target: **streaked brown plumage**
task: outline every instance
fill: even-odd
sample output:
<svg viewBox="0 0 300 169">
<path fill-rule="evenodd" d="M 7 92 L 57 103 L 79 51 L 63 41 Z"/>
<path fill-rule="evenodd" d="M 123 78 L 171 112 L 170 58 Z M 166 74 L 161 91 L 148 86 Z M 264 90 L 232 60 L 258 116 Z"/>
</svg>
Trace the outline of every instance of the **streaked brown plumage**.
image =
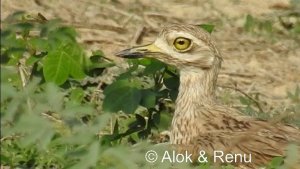
<svg viewBox="0 0 300 169">
<path fill-rule="evenodd" d="M 219 104 L 215 100 L 215 90 L 218 72 L 221 66 L 222 57 L 214 42 L 208 33 L 197 26 L 191 25 L 170 25 L 162 30 L 155 42 L 149 45 L 129 49 L 119 52 L 117 56 L 130 58 L 131 57 L 140 57 L 144 56 L 154 58 L 175 66 L 180 70 L 180 82 L 179 93 L 177 98 L 174 116 L 172 121 L 170 141 L 173 144 L 181 151 L 187 150 L 197 156 L 200 150 L 204 150 L 211 155 L 214 150 L 221 150 L 224 152 L 235 154 L 252 154 L 252 162 L 247 164 L 241 163 L 234 164 L 240 166 L 244 165 L 253 168 L 268 163 L 273 157 L 284 156 L 287 145 L 291 143 L 299 144 L 300 140 L 300 129 L 291 126 L 277 123 L 276 124 L 250 117 L 242 114 L 236 110 Z"/>
</svg>

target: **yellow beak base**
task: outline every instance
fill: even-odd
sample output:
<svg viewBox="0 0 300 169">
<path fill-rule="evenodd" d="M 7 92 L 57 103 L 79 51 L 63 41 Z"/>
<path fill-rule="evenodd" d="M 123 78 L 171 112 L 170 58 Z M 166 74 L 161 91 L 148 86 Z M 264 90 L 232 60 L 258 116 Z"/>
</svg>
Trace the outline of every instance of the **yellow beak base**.
<svg viewBox="0 0 300 169">
<path fill-rule="evenodd" d="M 152 44 L 147 44 L 149 45 L 140 46 L 127 49 L 121 51 L 115 54 L 116 56 L 124 58 L 140 58 L 145 56 L 146 55 L 150 55 L 154 53 L 161 53 L 161 50 L 156 45 Z"/>
</svg>

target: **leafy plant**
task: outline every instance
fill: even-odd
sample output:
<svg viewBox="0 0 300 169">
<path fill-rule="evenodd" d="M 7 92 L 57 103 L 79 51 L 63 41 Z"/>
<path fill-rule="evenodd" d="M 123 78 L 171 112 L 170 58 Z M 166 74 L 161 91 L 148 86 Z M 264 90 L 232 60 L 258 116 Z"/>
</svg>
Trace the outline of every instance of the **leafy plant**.
<svg viewBox="0 0 300 169">
<path fill-rule="evenodd" d="M 258 35 L 265 35 L 269 36 L 273 38 L 274 36 L 283 38 L 285 37 L 281 35 L 284 35 L 292 38 L 298 40 L 299 36 L 300 24 L 299 13 L 295 12 L 298 9 L 295 9 L 282 14 L 273 14 L 277 17 L 272 17 L 256 18 L 249 14 L 247 15 L 246 16 L 244 24 L 244 30 L 253 34 Z"/>
<path fill-rule="evenodd" d="M 131 66 L 128 71 L 120 75 L 115 82 L 104 89 L 105 98 L 103 102 L 103 111 L 112 112 L 122 111 L 128 114 L 136 113 L 134 122 L 130 123 L 126 132 L 119 134 L 117 138 L 126 136 L 132 134 L 134 131 L 138 133 L 138 138 L 147 138 L 151 133 L 151 129 L 154 128 L 158 129 L 157 126 L 160 122 L 160 114 L 166 110 L 164 103 L 167 99 L 176 98 L 173 88 L 178 88 L 179 83 L 177 78 L 177 86 L 171 85 L 165 85 L 171 80 L 178 77 L 175 70 L 168 66 L 156 60 L 144 59 L 136 61 L 130 61 Z"/>
<path fill-rule="evenodd" d="M 113 65 L 101 55 L 97 51 L 92 57 L 87 57 L 82 47 L 76 40 L 76 33 L 74 29 L 68 26 L 64 26 L 57 20 L 49 21 L 41 16 L 29 16 L 22 12 L 18 12 L 10 16 L 4 21 L 3 30 L 1 30 L 1 150 L 1 165 L 8 166 L 12 168 L 62 168 L 66 167 L 81 168 L 88 168 L 96 165 L 102 151 L 99 150 L 101 141 L 97 135 L 100 131 L 105 131 L 110 115 L 108 114 L 100 113 L 95 105 L 89 98 L 93 93 L 89 91 L 83 91 L 87 86 L 82 83 L 87 75 L 94 77 L 101 75 L 104 69 Z M 88 84 L 88 87 L 96 88 L 97 84 Z"/>
<path fill-rule="evenodd" d="M 102 51 L 95 51 L 92 56 L 87 56 L 81 44 L 76 41 L 76 31 L 71 27 L 63 25 L 59 20 L 48 20 L 41 15 L 35 16 L 27 15 L 21 11 L 10 16 L 5 20 L 1 34 L 1 149 L 1 165 L 13 168 L 88 168 L 97 166 L 97 168 L 107 168 L 111 166 L 115 168 L 139 168 L 146 163 L 139 151 L 132 153 L 127 144 L 131 144 L 146 138 L 151 134 L 152 127 L 158 129 L 158 126 L 167 126 L 161 124 L 170 122 L 170 116 L 160 116 L 161 112 L 167 113 L 167 108 L 163 103 L 164 98 L 168 98 L 171 89 L 163 87 L 163 77 L 171 78 L 175 75 L 162 74 L 167 68 L 169 72 L 175 71 L 160 62 L 149 60 L 142 60 L 131 63 L 132 67 L 126 72 L 120 75 L 113 84 L 104 84 L 100 86 L 94 80 L 97 76 L 101 76 L 104 70 L 114 65 L 105 56 Z M 95 91 L 100 88 L 106 96 L 103 102 L 103 110 L 98 106 L 102 104 L 101 98 L 95 99 Z M 121 120 L 123 113 L 117 113 L 119 110 L 129 115 L 129 119 Z M 147 66 L 144 72 L 147 76 L 142 76 L 140 65 Z M 146 111 L 135 111 L 139 107 L 144 107 Z M 114 120 L 115 124 L 111 128 L 109 124 Z M 120 141 L 127 136 L 128 141 Z"/>
<path fill-rule="evenodd" d="M 75 32 L 74 28 L 61 25 L 59 20 L 48 21 L 40 15 L 35 17 L 19 12 L 9 17 L 4 23 L 15 23 L 13 24 L 4 24 L 4 29 L 1 33 L 1 63 L 10 66 L 14 66 L 18 65 L 22 67 L 26 67 L 30 69 L 29 72 L 23 72 L 29 74 L 29 76 L 24 78 L 30 78 L 30 75 L 42 77 L 44 82 L 53 82 L 58 85 L 62 85 L 72 80 L 81 80 L 88 74 L 89 74 L 96 69 L 109 67 L 113 65 L 102 59 L 100 62 L 96 58 L 102 57 L 104 55 L 95 55 L 91 57 L 87 57 L 81 45 L 76 42 L 77 33 Z"/>
<path fill-rule="evenodd" d="M 152 164 L 146 162 L 144 158 L 146 150 L 153 149 L 159 152 L 167 149 L 158 145 L 152 147 L 144 140 L 149 140 L 153 135 L 169 128 L 176 98 L 178 93 L 179 79 L 178 70 L 157 60 L 150 59 L 128 60 L 129 68 L 118 76 L 112 84 L 100 83 L 97 77 L 106 76 L 105 71 L 115 65 L 105 55 L 102 51 L 93 51 L 91 56 L 87 55 L 82 45 L 77 42 L 77 34 L 74 28 L 66 25 L 58 20 L 48 20 L 41 14 L 34 16 L 20 11 L 4 19 L 1 34 L 1 166 L 13 168 L 76 168 L 80 169 L 89 168 L 118 168 L 122 169 L 126 168 L 135 169 L 147 167 L 172 168 L 173 164 L 158 163 Z M 248 105 L 249 109 L 257 105 L 250 99 L 240 98 L 242 103 Z M 204 24 L 198 25 L 210 33 L 215 29 L 213 25 Z M 297 101 L 299 93 L 297 88 L 295 94 L 289 93 L 290 98 Z M 182 165 L 178 164 L 182 168 L 199 168 L 199 166 Z M 209 163 L 200 168 L 206 168 L 210 167 Z M 227 166 L 223 168 L 232 168 L 232 166 Z M 102 91 L 105 97 L 100 96 Z"/>
<path fill-rule="evenodd" d="M 293 102 L 298 103 L 300 102 L 300 87 L 298 86 L 297 86 L 294 93 L 290 92 L 287 92 L 288 97 L 293 101 Z"/>
<path fill-rule="evenodd" d="M 270 20 L 260 20 L 255 18 L 251 15 L 248 14 L 246 17 L 245 23 L 244 24 L 244 28 L 247 32 L 258 33 L 263 33 L 272 34 L 273 32 L 273 22 Z"/>
</svg>

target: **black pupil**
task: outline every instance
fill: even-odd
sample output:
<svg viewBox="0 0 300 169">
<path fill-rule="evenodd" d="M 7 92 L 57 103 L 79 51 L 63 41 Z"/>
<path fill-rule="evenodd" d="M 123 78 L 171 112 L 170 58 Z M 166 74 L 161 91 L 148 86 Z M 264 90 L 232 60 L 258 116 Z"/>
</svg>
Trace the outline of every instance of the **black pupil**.
<svg viewBox="0 0 300 169">
<path fill-rule="evenodd" d="M 184 45 L 185 43 L 185 41 L 183 40 L 179 40 L 178 43 L 180 45 Z"/>
</svg>

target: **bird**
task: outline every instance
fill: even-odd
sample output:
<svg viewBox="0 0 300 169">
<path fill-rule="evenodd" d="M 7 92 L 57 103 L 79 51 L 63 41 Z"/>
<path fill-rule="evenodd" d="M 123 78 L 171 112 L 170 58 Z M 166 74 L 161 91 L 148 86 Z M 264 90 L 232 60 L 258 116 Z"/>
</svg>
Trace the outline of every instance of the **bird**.
<svg viewBox="0 0 300 169">
<path fill-rule="evenodd" d="M 216 162 L 221 164 L 228 163 L 238 167 L 255 168 L 266 165 L 275 157 L 285 157 L 287 147 L 291 144 L 295 144 L 299 149 L 300 135 L 300 129 L 294 126 L 277 122 L 276 123 L 248 116 L 233 108 L 222 104 L 217 101 L 215 93 L 218 75 L 223 61 L 223 57 L 212 36 L 212 35 L 197 25 L 187 24 L 170 24 L 163 28 L 154 42 L 146 45 L 132 47 L 116 53 L 116 56 L 124 58 L 143 58 L 143 57 L 156 59 L 170 65 L 174 66 L 179 70 L 180 82 L 178 95 L 175 104 L 175 110 L 172 121 L 170 131 L 170 144 L 175 146 L 178 152 L 189 151 L 196 160 L 198 153 L 203 150 L 212 161 L 217 156 Z M 220 157 L 221 153 L 225 155 L 234 156 L 228 161 L 222 161 Z M 251 161 L 242 161 L 241 157 L 232 155 L 247 155 L 251 157 Z"/>
</svg>

